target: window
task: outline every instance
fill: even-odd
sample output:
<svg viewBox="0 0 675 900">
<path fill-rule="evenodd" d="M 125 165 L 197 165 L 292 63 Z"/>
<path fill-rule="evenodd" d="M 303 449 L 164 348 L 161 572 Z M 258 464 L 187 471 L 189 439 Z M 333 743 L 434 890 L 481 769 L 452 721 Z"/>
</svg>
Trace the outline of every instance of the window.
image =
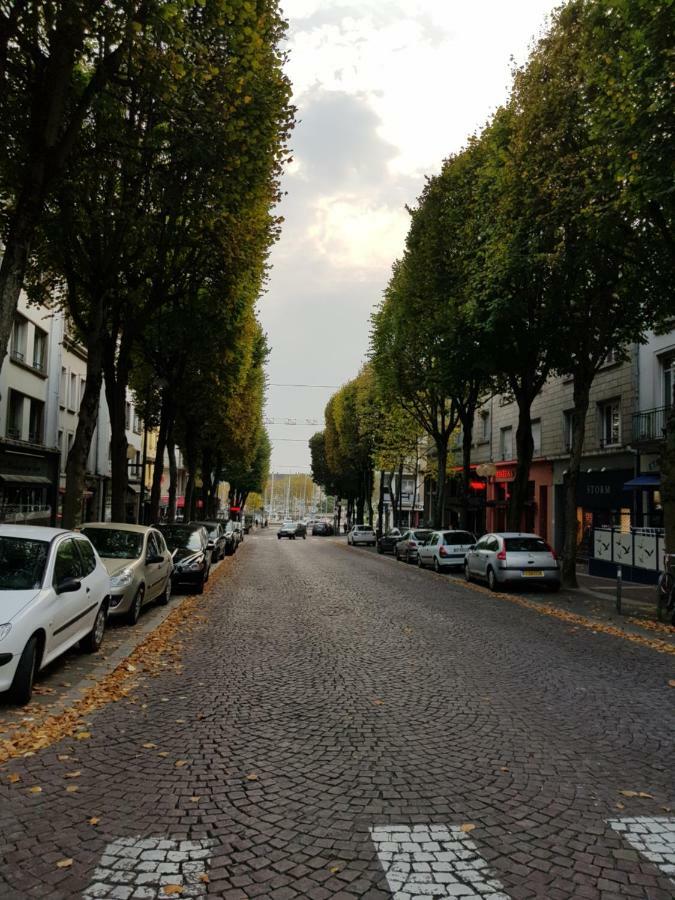
<svg viewBox="0 0 675 900">
<path fill-rule="evenodd" d="M 572 447 L 573 431 L 573 410 L 567 410 L 563 412 L 563 431 L 564 447 L 566 451 L 570 451 Z"/>
<path fill-rule="evenodd" d="M 488 442 L 490 438 L 490 415 L 488 411 L 484 411 L 480 413 L 481 417 L 480 426 L 480 440 L 483 442 Z"/>
<path fill-rule="evenodd" d="M 131 428 L 131 405 L 128 401 L 125 406 L 125 428 L 130 431 Z"/>
<path fill-rule="evenodd" d="M 162 555 L 158 546 L 158 543 L 154 532 L 150 532 L 148 536 L 146 558 L 149 559 L 155 556 Z"/>
<path fill-rule="evenodd" d="M 39 444 L 43 443 L 44 437 L 44 402 L 31 398 L 30 401 L 29 426 L 29 442 Z"/>
<path fill-rule="evenodd" d="M 9 397 L 6 433 L 7 437 L 16 440 L 21 440 L 23 432 L 23 421 L 24 395 L 14 390 L 9 390 Z"/>
<path fill-rule="evenodd" d="M 54 569 L 53 584 L 56 586 L 67 578 L 81 578 L 83 570 L 81 560 L 73 539 L 67 539 L 62 542 L 57 549 Z"/>
<path fill-rule="evenodd" d="M 61 408 L 65 408 L 67 404 L 68 375 L 65 367 L 61 368 L 59 395 L 59 400 Z"/>
<path fill-rule="evenodd" d="M 17 317 L 14 323 L 10 346 L 10 352 L 11 358 L 19 362 L 26 362 L 27 328 L 27 320 L 22 317 Z"/>
<path fill-rule="evenodd" d="M 82 561 L 83 570 L 82 571 L 82 576 L 86 577 L 96 570 L 96 558 L 94 550 L 91 544 L 87 540 L 77 539 L 76 542 Z"/>
<path fill-rule="evenodd" d="M 673 399 L 675 388 L 675 351 L 670 354 L 661 358 L 663 392 L 663 407 L 670 408 L 673 404 Z"/>
<path fill-rule="evenodd" d="M 509 460 L 513 458 L 513 428 L 511 426 L 500 429 L 500 455 L 502 460 Z"/>
<path fill-rule="evenodd" d="M 46 372 L 47 333 L 36 327 L 34 335 L 33 352 L 33 358 L 32 367 L 40 372 Z"/>
<path fill-rule="evenodd" d="M 537 419 L 538 420 L 532 420 L 531 425 L 531 430 L 534 448 L 533 449 L 534 456 L 539 456 L 541 453 L 541 420 Z"/>
<path fill-rule="evenodd" d="M 78 409 L 81 407 L 84 396 L 86 385 L 86 379 L 80 376 L 79 385 L 79 398 Z"/>
<path fill-rule="evenodd" d="M 492 552 L 499 552 L 499 541 L 497 537 L 491 535 L 487 541 L 485 547 L 486 550 Z"/>
<path fill-rule="evenodd" d="M 141 420 L 137 412 L 134 409 L 133 424 L 133 429 L 135 433 L 140 434 L 141 432 Z"/>
<path fill-rule="evenodd" d="M 78 397 L 77 393 L 78 389 L 77 380 L 77 375 L 71 372 L 70 377 L 70 384 L 68 405 L 70 410 L 77 411 L 78 407 Z"/>
<path fill-rule="evenodd" d="M 600 438 L 601 446 L 606 447 L 620 445 L 621 441 L 621 413 L 619 400 L 613 400 L 600 405 L 599 409 L 600 417 Z"/>
</svg>

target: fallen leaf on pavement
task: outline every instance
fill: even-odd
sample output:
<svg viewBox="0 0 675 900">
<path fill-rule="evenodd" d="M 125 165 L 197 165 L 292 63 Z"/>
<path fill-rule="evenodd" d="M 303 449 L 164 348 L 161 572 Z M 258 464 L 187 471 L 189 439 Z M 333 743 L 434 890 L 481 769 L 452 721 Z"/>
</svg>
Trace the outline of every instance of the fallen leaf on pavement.
<svg viewBox="0 0 675 900">
<path fill-rule="evenodd" d="M 675 679 L 671 679 L 668 683 L 669 686 L 675 688 Z"/>
<path fill-rule="evenodd" d="M 178 760 L 174 763 L 175 767 L 182 767 L 188 764 L 188 760 Z"/>
<path fill-rule="evenodd" d="M 80 788 L 76 785 L 70 785 L 66 788 L 66 792 L 73 793 L 78 792 Z"/>
<path fill-rule="evenodd" d="M 98 817 L 92 817 L 88 820 L 88 824 L 94 826 L 100 823 L 100 818 Z"/>
<path fill-rule="evenodd" d="M 252 772 L 253 773 L 249 773 L 246 777 L 246 780 L 250 781 L 254 781 L 258 780 L 258 776 L 256 773 Z"/>
<path fill-rule="evenodd" d="M 615 808 L 621 810 L 625 809 L 625 805 L 619 801 L 619 802 L 616 803 Z"/>
<path fill-rule="evenodd" d="M 337 865 L 329 867 L 329 870 L 331 873 L 336 874 L 340 872 L 341 871 L 341 867 Z"/>
<path fill-rule="evenodd" d="M 177 895 L 183 893 L 183 886 L 176 884 L 168 884 L 163 886 L 162 891 L 163 895 Z"/>
<path fill-rule="evenodd" d="M 510 770 L 506 767 L 500 767 L 500 771 L 504 773 L 508 773 L 509 771 Z"/>
<path fill-rule="evenodd" d="M 39 786 L 33 786 L 29 788 L 29 792 L 34 793 L 38 793 L 42 792 L 42 788 Z"/>
<path fill-rule="evenodd" d="M 57 862 L 56 865 L 59 868 L 67 868 L 73 865 L 73 858 L 66 858 L 68 859 L 63 859 Z"/>
<path fill-rule="evenodd" d="M 70 756 L 66 754 L 59 754 L 57 757 L 59 761 L 65 761 L 70 759 Z"/>
<path fill-rule="evenodd" d="M 144 749 L 156 749 L 157 745 L 156 744 L 151 742 L 147 742 L 142 745 Z"/>
<path fill-rule="evenodd" d="M 166 757 L 169 755 L 168 751 L 162 751 L 157 754 L 162 757 Z"/>
<path fill-rule="evenodd" d="M 199 876 L 199 881 L 203 883 L 208 884 L 210 881 L 209 877 L 207 873 L 204 873 Z"/>
<path fill-rule="evenodd" d="M 191 796 L 190 799 L 193 802 L 197 802 L 201 799 L 200 796 Z"/>
<path fill-rule="evenodd" d="M 374 705 L 382 705 L 384 701 L 381 699 L 374 699 L 373 701 Z"/>
<path fill-rule="evenodd" d="M 73 772 L 67 773 L 63 776 L 66 778 L 76 778 L 80 776 L 82 771 L 78 770 Z"/>
<path fill-rule="evenodd" d="M 21 781 L 21 776 L 17 773 L 13 773 L 9 775 L 8 775 L 7 779 L 9 783 L 16 783 L 20 781 Z"/>
<path fill-rule="evenodd" d="M 135 672 L 136 670 L 136 666 L 130 663 L 126 663 L 126 670 L 130 672 Z"/>
<path fill-rule="evenodd" d="M 460 831 L 464 833 L 468 833 L 472 831 L 477 827 L 475 824 L 471 823 L 465 823 L 460 826 Z"/>
<path fill-rule="evenodd" d="M 620 790 L 619 793 L 625 797 L 634 798 L 642 798 L 653 799 L 653 795 L 646 792 L 640 791 L 624 790 Z"/>
<path fill-rule="evenodd" d="M 91 738 L 91 733 L 87 731 L 82 731 L 84 732 L 79 732 L 74 735 L 75 740 L 86 740 L 90 738 Z"/>
</svg>

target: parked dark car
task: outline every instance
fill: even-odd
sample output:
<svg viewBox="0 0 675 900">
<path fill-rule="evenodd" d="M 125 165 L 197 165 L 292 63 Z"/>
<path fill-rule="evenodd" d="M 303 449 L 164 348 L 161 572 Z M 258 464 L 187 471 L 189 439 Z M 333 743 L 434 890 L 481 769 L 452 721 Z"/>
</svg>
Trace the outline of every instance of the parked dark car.
<svg viewBox="0 0 675 900">
<path fill-rule="evenodd" d="M 333 535 L 334 531 L 333 526 L 328 523 L 324 522 L 315 522 L 312 527 L 312 535 L 329 536 Z"/>
<path fill-rule="evenodd" d="M 230 520 L 224 523 L 225 549 L 225 555 L 233 555 L 238 547 L 239 541 L 239 537 L 237 532 L 234 527 L 234 523 Z"/>
<path fill-rule="evenodd" d="M 296 524 L 296 537 L 301 537 L 306 540 L 307 532 L 307 528 L 304 522 L 298 521 Z"/>
<path fill-rule="evenodd" d="M 194 586 L 196 593 L 201 594 L 209 576 L 212 558 L 212 551 L 207 531 L 203 526 L 194 524 L 172 524 L 160 525 L 159 528 L 172 555 L 173 563 L 172 584 L 176 586 L 181 584 Z"/>
<path fill-rule="evenodd" d="M 194 521 L 189 523 L 189 525 L 198 525 L 203 527 L 207 532 L 209 541 L 209 545 L 212 551 L 212 555 L 213 563 L 225 557 L 225 547 L 226 543 L 225 534 L 222 523 L 215 520 L 208 520 L 206 521 Z"/>
<path fill-rule="evenodd" d="M 393 528 L 377 540 L 377 552 L 381 554 L 389 552 L 394 553 L 396 544 L 401 538 L 401 531 L 397 528 Z"/>
</svg>

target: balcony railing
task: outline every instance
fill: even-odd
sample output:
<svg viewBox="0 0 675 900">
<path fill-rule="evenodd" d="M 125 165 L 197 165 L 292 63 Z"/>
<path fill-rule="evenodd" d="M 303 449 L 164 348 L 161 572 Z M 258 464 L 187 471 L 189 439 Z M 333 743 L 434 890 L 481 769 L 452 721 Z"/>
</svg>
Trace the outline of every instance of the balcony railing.
<svg viewBox="0 0 675 900">
<path fill-rule="evenodd" d="M 646 442 L 651 442 L 664 440 L 665 436 L 666 421 L 670 410 L 669 407 L 662 407 L 640 412 L 633 415 L 633 440 L 635 443 Z"/>
</svg>

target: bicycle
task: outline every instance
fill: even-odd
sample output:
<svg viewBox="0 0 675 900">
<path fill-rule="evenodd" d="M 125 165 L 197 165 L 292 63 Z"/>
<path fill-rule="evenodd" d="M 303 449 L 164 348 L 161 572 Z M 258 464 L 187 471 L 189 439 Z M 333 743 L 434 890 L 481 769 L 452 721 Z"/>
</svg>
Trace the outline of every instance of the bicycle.
<svg viewBox="0 0 675 900">
<path fill-rule="evenodd" d="M 659 578 L 657 586 L 657 611 L 658 619 L 662 622 L 666 620 L 669 613 L 671 624 L 675 625 L 675 553 L 673 554 L 664 554 L 664 569 Z"/>
</svg>

